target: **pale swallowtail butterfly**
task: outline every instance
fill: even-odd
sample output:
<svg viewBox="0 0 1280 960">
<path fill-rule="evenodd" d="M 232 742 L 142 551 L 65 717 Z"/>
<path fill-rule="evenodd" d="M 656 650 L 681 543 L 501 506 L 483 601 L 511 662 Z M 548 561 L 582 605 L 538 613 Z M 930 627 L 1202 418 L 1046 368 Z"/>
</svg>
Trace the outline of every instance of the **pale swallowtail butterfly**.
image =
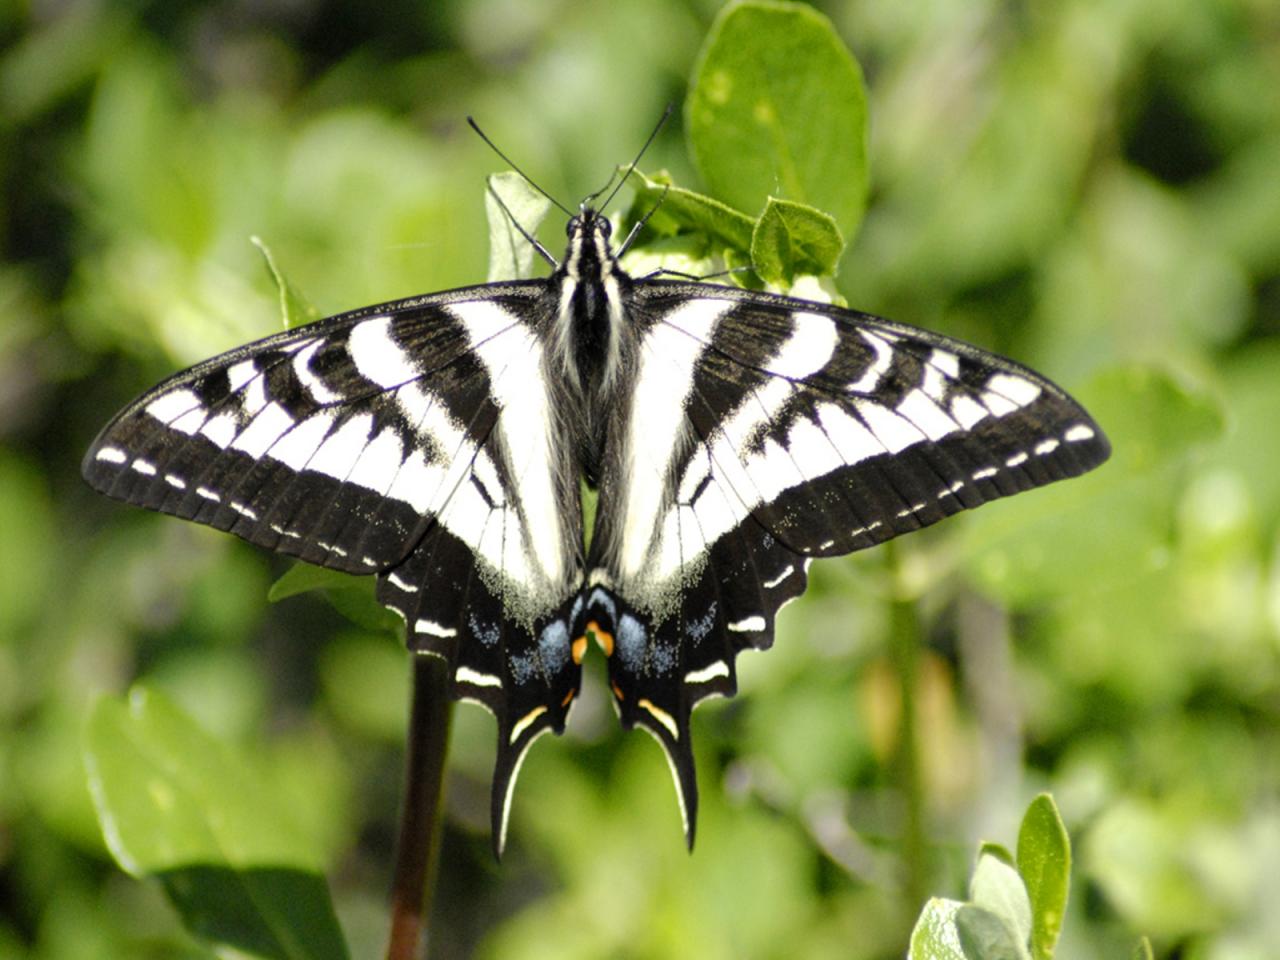
<svg viewBox="0 0 1280 960">
<path fill-rule="evenodd" d="M 375 574 L 377 600 L 405 618 L 410 647 L 447 660 L 454 698 L 477 701 L 495 714 L 499 734 L 491 810 L 495 850 L 502 851 L 515 777 L 531 743 L 545 731 L 561 732 L 580 689 L 582 659 L 592 639 L 606 655 L 613 701 L 625 728 L 639 724 L 661 743 L 672 769 L 689 844 L 693 842 L 697 799 L 690 731 L 690 710 L 705 698 L 735 694 L 737 653 L 771 646 L 778 610 L 805 590 L 810 561 L 867 548 L 967 508 L 1092 470 L 1110 450 L 1101 429 L 1065 391 L 1023 366 L 950 338 L 836 306 L 669 276 L 630 277 L 611 248 L 609 220 L 585 203 L 567 225 L 567 250 L 548 278 L 473 286 L 354 310 L 242 346 L 175 375 L 136 399 L 107 425 L 86 454 L 82 473 L 93 487 L 114 498 L 226 530 L 260 546 L 351 574 Z M 599 493 L 587 550 L 580 493 L 582 480 Z"/>
</svg>

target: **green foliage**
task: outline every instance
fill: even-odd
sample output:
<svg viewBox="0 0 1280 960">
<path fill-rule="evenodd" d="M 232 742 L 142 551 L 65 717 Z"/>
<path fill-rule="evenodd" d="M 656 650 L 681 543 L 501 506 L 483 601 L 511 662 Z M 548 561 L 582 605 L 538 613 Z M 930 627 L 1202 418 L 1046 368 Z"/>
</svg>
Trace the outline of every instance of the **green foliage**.
<svg viewBox="0 0 1280 960">
<path fill-rule="evenodd" d="M 767 283 L 790 287 L 798 274 L 834 276 L 838 261 L 844 249 L 844 241 L 834 219 L 818 210 L 804 205 L 770 197 L 753 231 L 751 246 L 751 260 L 756 273 Z"/>
<path fill-rule="evenodd" d="M 257 237 L 251 237 L 251 241 L 260 251 L 279 294 L 279 305 L 284 327 L 287 331 L 320 318 L 321 314 L 288 279 L 277 263 L 271 251 L 264 241 Z"/>
<path fill-rule="evenodd" d="M 1041 794 L 1028 807 L 1019 830 L 1016 863 L 1007 851 L 995 844 L 983 844 L 971 876 L 968 902 L 934 898 L 921 913 L 911 937 L 910 960 L 1052 960 L 1067 902 L 1071 862 L 1069 840 L 1055 803 L 1048 794 Z"/>
<path fill-rule="evenodd" d="M 276 602 L 311 592 L 321 592 L 336 609 L 352 622 L 369 630 L 399 633 L 403 623 L 397 616 L 381 606 L 374 596 L 374 577 L 358 577 L 298 561 L 272 585 L 267 596 L 269 601 Z"/>
<path fill-rule="evenodd" d="M 722 13 L 672 0 L 597 4 L 390 4 L 332 31 L 325 6 L 304 2 L 287 16 L 178 4 L 159 17 L 121 4 L 15 7 L 0 15 L 0 192 L 0 752 L 0 954 L 9 958 L 209 956 L 185 928 L 162 873 L 140 883 L 115 873 L 82 763 L 102 715 L 117 718 L 104 750 L 151 778 L 124 692 L 139 681 L 200 722 L 176 771 L 207 763 L 181 812 L 198 838 L 220 788 L 200 778 L 224 765 L 250 773 L 263 811 L 288 811 L 306 856 L 278 878 L 246 861 L 213 876 L 225 891 L 316 889 L 323 868 L 353 956 L 381 950 L 408 669 L 365 580 L 318 580 L 303 566 L 263 597 L 283 568 L 222 534 L 120 508 L 83 490 L 76 465 L 104 417 L 169 372 L 308 315 L 300 290 L 324 313 L 478 281 L 486 269 L 485 175 L 501 166 L 461 121 L 472 110 L 511 156 L 570 207 L 630 156 L 686 79 L 685 128 L 663 131 L 632 183 L 628 223 L 658 207 L 626 264 L 704 274 L 741 266 L 726 281 L 787 286 L 972 340 L 1039 368 L 1086 401 L 1115 442 L 1115 458 L 1096 474 L 974 511 L 882 551 L 813 565 L 811 591 L 783 615 L 774 651 L 739 659 L 740 696 L 694 715 L 703 812 L 697 852 L 685 855 L 662 755 L 585 694 L 565 738 L 541 742 L 524 765 L 504 867 L 493 869 L 486 839 L 493 721 L 463 705 L 453 725 L 445 845 L 432 948 L 435 955 L 896 958 L 933 928 L 1008 948 L 1008 907 L 935 900 L 911 933 L 925 890 L 960 894 L 973 842 L 1028 785 L 1052 791 L 1075 838 L 1075 896 L 1066 908 L 1065 843 L 1045 831 L 1014 860 L 1032 915 L 1028 951 L 1062 956 L 1276 956 L 1277 901 L 1280 594 L 1280 320 L 1274 290 L 1280 263 L 1280 107 L 1266 4 L 929 4 L 873 0 L 820 13 L 799 4 L 737 4 Z M 829 261 L 832 235 L 804 208 L 799 229 L 769 198 L 829 213 L 844 240 L 839 289 L 805 279 Z M 903 622 L 913 658 L 888 657 L 887 636 Z M 917 750 L 905 751 L 903 691 L 912 692 Z M 909 808 L 919 812 L 920 857 L 905 854 Z M 552 216 L 541 240 L 559 255 L 563 226 Z M 584 694 L 601 688 L 597 657 L 588 662 Z M 314 599 L 335 596 L 361 628 Z M 249 237 L 270 238 L 267 272 Z M 865 90 L 844 45 L 869 67 Z"/>
<path fill-rule="evenodd" d="M 688 230 L 704 235 L 708 242 L 723 248 L 744 251 L 749 250 L 755 223 L 750 217 L 715 199 L 675 185 L 670 175 L 664 171 L 649 177 L 636 170 L 632 176 L 638 184 L 630 219 L 635 220 L 652 211 L 649 226 L 661 235 L 673 235 Z"/>
<path fill-rule="evenodd" d="M 828 20 L 810 7 L 800 4 L 746 0 L 727 4 L 713 24 L 696 65 L 686 113 L 691 154 L 712 194 L 743 211 L 761 209 L 763 198 L 774 195 L 830 213 L 846 236 L 854 233 L 862 215 L 867 185 L 867 111 L 861 69 Z"/>
<path fill-rule="evenodd" d="M 1042 794 L 1035 799 L 1028 808 L 1019 831 L 1017 846 L 1017 865 L 1019 873 L 1026 885 L 1033 922 L 1030 940 L 1034 960 L 1048 960 L 1052 955 L 1061 930 L 1068 897 L 1071 865 L 1069 838 L 1056 806 L 1048 794 Z"/>
<path fill-rule="evenodd" d="M 489 176 L 485 202 L 485 208 L 489 229 L 489 265 L 487 277 L 489 282 L 527 278 L 532 275 L 535 251 L 516 227 L 517 223 L 532 235 L 552 208 L 550 200 L 535 190 L 528 181 L 512 171 Z"/>
<path fill-rule="evenodd" d="M 86 732 L 86 762 L 90 788 L 106 840 L 117 862 L 136 878 L 158 878 L 189 930 L 202 939 L 261 957 L 293 960 L 348 957 L 316 855 L 319 837 L 306 834 L 304 823 L 285 803 L 268 767 L 250 764 L 213 738 L 157 693 L 138 687 L 125 699 L 104 698 L 92 712 Z"/>
</svg>

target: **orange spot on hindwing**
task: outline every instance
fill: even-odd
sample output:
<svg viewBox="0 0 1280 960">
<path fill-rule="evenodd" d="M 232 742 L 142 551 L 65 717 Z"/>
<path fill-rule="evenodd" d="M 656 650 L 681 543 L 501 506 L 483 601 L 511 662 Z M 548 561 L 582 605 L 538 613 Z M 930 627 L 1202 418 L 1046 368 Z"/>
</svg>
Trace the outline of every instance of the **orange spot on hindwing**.
<svg viewBox="0 0 1280 960">
<path fill-rule="evenodd" d="M 592 636 L 607 658 L 611 656 L 614 648 L 613 636 L 601 628 L 595 620 L 588 622 L 584 629 L 584 633 L 573 641 L 571 648 L 571 652 L 574 662 L 580 665 L 583 661 L 588 643 L 587 636 Z"/>
<path fill-rule="evenodd" d="M 607 658 L 612 655 L 614 647 L 614 640 L 613 635 L 605 631 L 594 621 L 590 621 L 587 625 L 586 629 L 594 636 L 597 643 Z"/>
</svg>

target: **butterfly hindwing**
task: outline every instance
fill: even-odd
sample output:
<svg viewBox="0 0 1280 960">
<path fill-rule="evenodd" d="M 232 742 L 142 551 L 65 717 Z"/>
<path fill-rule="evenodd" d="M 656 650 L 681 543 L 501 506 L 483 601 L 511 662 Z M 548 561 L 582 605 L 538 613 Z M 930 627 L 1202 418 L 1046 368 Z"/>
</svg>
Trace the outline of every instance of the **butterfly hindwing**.
<svg viewBox="0 0 1280 960">
<path fill-rule="evenodd" d="M 663 746 L 676 787 L 687 843 L 692 846 L 695 834 L 698 797 L 690 732 L 690 713 L 696 704 L 712 696 L 733 696 L 737 690 L 736 655 L 746 649 L 765 649 L 772 644 L 777 610 L 804 591 L 808 561 L 786 548 L 759 525 L 749 520 L 717 540 L 700 558 L 691 557 L 674 601 L 657 610 L 633 608 L 620 594 L 601 584 L 587 591 L 579 615 L 574 618 L 574 637 L 595 636 L 607 655 L 610 685 L 624 727 L 641 726 Z"/>
<path fill-rule="evenodd" d="M 567 604 L 530 622 L 510 615 L 491 579 L 472 559 L 471 550 L 442 526 L 435 526 L 403 564 L 379 576 L 378 599 L 404 616 L 409 646 L 416 652 L 442 656 L 452 669 L 450 692 L 454 699 L 474 701 L 489 710 L 497 720 L 497 745 L 492 794 L 492 840 L 499 857 L 504 845 L 513 789 L 522 760 L 535 739 L 549 731 L 562 733 L 569 708 L 581 685 L 580 657 L 571 655 Z"/>
</svg>

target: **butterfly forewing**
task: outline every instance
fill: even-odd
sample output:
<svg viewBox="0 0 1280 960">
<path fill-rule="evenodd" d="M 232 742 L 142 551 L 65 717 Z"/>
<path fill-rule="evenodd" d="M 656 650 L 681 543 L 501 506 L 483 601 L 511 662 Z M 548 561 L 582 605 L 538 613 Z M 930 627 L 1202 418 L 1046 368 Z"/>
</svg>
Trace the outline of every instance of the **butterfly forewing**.
<svg viewBox="0 0 1280 960">
<path fill-rule="evenodd" d="M 676 319 L 665 322 L 699 344 L 683 403 L 688 431 L 698 439 L 669 464 L 678 496 L 667 508 L 667 523 L 677 509 L 689 512 L 709 541 L 751 516 L 790 548 L 809 557 L 843 554 L 929 524 L 960 510 L 1092 469 L 1108 457 L 1108 442 L 1088 414 L 1059 388 L 1023 366 L 944 337 L 842 309 L 731 289 L 655 283 L 644 291 L 646 308 Z M 683 320 L 692 290 L 699 289 L 699 326 Z M 661 529 L 645 555 L 661 557 Z M 639 556 L 642 550 L 629 543 L 622 556 Z"/>
</svg>

